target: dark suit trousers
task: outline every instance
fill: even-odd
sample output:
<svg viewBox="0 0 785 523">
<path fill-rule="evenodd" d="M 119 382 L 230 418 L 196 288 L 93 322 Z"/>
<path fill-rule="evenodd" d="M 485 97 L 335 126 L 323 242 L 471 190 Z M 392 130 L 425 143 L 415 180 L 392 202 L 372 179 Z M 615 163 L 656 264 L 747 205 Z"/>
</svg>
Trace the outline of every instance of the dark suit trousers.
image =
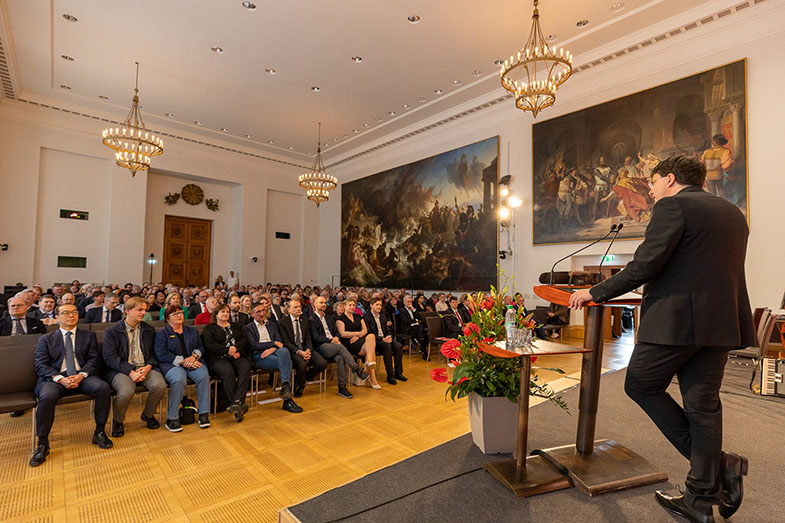
<svg viewBox="0 0 785 523">
<path fill-rule="evenodd" d="M 721 490 L 720 465 L 722 446 L 722 409 L 719 393 L 729 348 L 664 345 L 637 343 L 632 354 L 626 376 L 625 391 L 649 416 L 663 434 L 680 453 L 690 461 L 690 470 L 686 480 L 685 501 L 703 511 L 718 503 Z M 666 392 L 676 374 L 682 398 L 683 408 Z"/>
<path fill-rule="evenodd" d="M 232 358 L 222 358 L 208 362 L 210 368 L 220 379 L 224 390 L 229 401 L 233 402 L 237 401 L 244 404 L 249 385 L 249 379 L 251 367 L 251 363 L 246 357 L 242 356 L 236 359 Z"/>
<path fill-rule="evenodd" d="M 315 350 L 311 350 L 311 358 L 307 361 L 302 358 L 299 354 L 291 354 L 292 366 L 296 370 L 295 383 L 295 387 L 305 387 L 306 381 L 310 381 L 324 370 L 327 366 L 327 362 L 321 354 Z"/>
<path fill-rule="evenodd" d="M 110 410 L 111 398 L 111 387 L 103 380 L 95 376 L 88 376 L 74 389 L 68 389 L 59 383 L 51 382 L 42 383 L 37 393 L 38 397 L 38 404 L 36 414 L 37 433 L 40 439 L 47 440 L 54 420 L 55 408 L 58 401 L 64 396 L 72 394 L 86 394 L 95 397 L 94 416 L 97 427 L 102 427 L 106 424 Z"/>
<path fill-rule="evenodd" d="M 382 339 L 377 336 L 376 341 L 376 353 L 382 355 L 383 357 L 386 373 L 388 377 L 403 373 L 402 354 L 402 344 L 399 342 L 393 339 L 391 343 L 384 342 Z"/>
</svg>

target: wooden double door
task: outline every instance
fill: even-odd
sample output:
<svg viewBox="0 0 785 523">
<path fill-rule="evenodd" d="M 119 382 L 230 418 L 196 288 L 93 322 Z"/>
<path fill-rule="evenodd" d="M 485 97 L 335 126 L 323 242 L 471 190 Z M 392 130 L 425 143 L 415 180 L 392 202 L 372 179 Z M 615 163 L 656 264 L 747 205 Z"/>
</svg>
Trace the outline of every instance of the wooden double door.
<svg viewBox="0 0 785 523">
<path fill-rule="evenodd" d="M 165 220 L 163 270 L 162 275 L 164 283 L 171 283 L 178 286 L 202 286 L 209 285 L 211 249 L 211 221 L 198 219 L 170 216 L 166 215 Z"/>
</svg>

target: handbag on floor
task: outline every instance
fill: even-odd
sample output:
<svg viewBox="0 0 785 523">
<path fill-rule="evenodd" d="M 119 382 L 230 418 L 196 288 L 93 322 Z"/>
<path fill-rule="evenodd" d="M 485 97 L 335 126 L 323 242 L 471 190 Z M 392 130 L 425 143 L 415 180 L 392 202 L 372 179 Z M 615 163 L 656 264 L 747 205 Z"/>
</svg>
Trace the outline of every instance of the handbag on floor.
<svg viewBox="0 0 785 523">
<path fill-rule="evenodd" d="M 186 396 L 182 399 L 180 408 L 179 413 L 179 420 L 181 425 L 185 425 L 192 424 L 195 422 L 197 410 L 196 403 L 191 399 Z"/>
</svg>

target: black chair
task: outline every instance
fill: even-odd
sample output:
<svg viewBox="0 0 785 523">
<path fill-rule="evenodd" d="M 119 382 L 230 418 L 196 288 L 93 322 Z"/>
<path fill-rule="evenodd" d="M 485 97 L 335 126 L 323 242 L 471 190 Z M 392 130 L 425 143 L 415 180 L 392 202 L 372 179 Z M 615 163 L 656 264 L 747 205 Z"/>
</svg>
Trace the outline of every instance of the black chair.
<svg viewBox="0 0 785 523">
<path fill-rule="evenodd" d="M 393 338 L 401 342 L 411 356 L 413 350 L 413 346 L 411 342 L 412 337 L 408 334 L 403 334 L 401 331 L 401 325 L 400 314 L 396 313 L 397 314 L 393 314 Z"/>
<path fill-rule="evenodd" d="M 435 344 L 438 350 L 442 344 L 450 339 L 446 337 L 442 318 L 438 316 L 429 316 L 425 318 L 428 329 L 428 336 L 427 357 L 429 361 L 430 359 L 431 346 Z"/>
<path fill-rule="evenodd" d="M 35 342 L 31 343 L 18 345 L 7 345 L 0 348 L 0 359 L 3 363 L 3 375 L 0 381 L 0 414 L 20 410 L 35 409 L 38 402 L 34 392 L 37 381 L 37 376 L 34 369 L 34 355 L 38 337 Z M 32 425 L 32 432 L 33 451 L 35 448 L 35 415 L 31 417 Z M 15 338 L 30 338 L 33 336 L 16 336 Z"/>
</svg>

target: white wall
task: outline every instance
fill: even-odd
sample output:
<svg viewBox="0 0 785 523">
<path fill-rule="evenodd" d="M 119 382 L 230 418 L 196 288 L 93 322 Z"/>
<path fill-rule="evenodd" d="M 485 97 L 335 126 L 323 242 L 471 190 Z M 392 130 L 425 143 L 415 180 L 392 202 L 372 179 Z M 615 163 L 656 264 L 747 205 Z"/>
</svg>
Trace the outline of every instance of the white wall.
<svg viewBox="0 0 785 523">
<path fill-rule="evenodd" d="M 780 172 L 776 158 L 782 146 L 782 117 L 785 113 L 785 98 L 781 93 L 785 78 L 785 63 L 780 55 L 785 48 L 785 4 L 769 2 L 576 75 L 560 89 L 555 106 L 541 113 L 537 121 L 543 121 L 747 57 L 747 95 L 750 232 L 747 261 L 748 286 L 753 306 L 777 307 L 785 287 L 782 268 L 785 264 L 785 245 L 780 241 L 785 220 L 785 177 Z M 516 288 L 530 294 L 541 272 L 548 271 L 554 261 L 576 249 L 579 245 L 532 246 L 532 117 L 514 108 L 513 102 L 504 102 L 372 153 L 340 166 L 332 172 L 343 183 L 496 135 L 500 136 L 500 175 L 512 174 L 512 191 L 521 195 L 525 205 L 515 215 L 515 259 L 501 264 L 508 274 L 514 274 Z M 323 237 L 336 238 L 339 230 L 340 212 L 340 190 L 335 190 L 336 196 L 325 205 L 321 228 Z M 319 276 L 324 281 L 331 274 L 337 274 L 340 266 L 340 250 L 338 241 L 322 246 Z M 640 241 L 618 241 L 611 252 L 617 255 L 633 253 Z M 433 118 L 438 120 L 477 105 L 477 100 Z M 588 255 L 601 255 L 607 246 L 601 244 L 584 251 Z M 617 42 L 612 48 L 597 50 L 596 58 L 625 46 Z M 592 61 L 593 57 L 578 57 L 577 63 Z M 571 266 L 566 260 L 560 267 L 567 269 Z"/>
</svg>

